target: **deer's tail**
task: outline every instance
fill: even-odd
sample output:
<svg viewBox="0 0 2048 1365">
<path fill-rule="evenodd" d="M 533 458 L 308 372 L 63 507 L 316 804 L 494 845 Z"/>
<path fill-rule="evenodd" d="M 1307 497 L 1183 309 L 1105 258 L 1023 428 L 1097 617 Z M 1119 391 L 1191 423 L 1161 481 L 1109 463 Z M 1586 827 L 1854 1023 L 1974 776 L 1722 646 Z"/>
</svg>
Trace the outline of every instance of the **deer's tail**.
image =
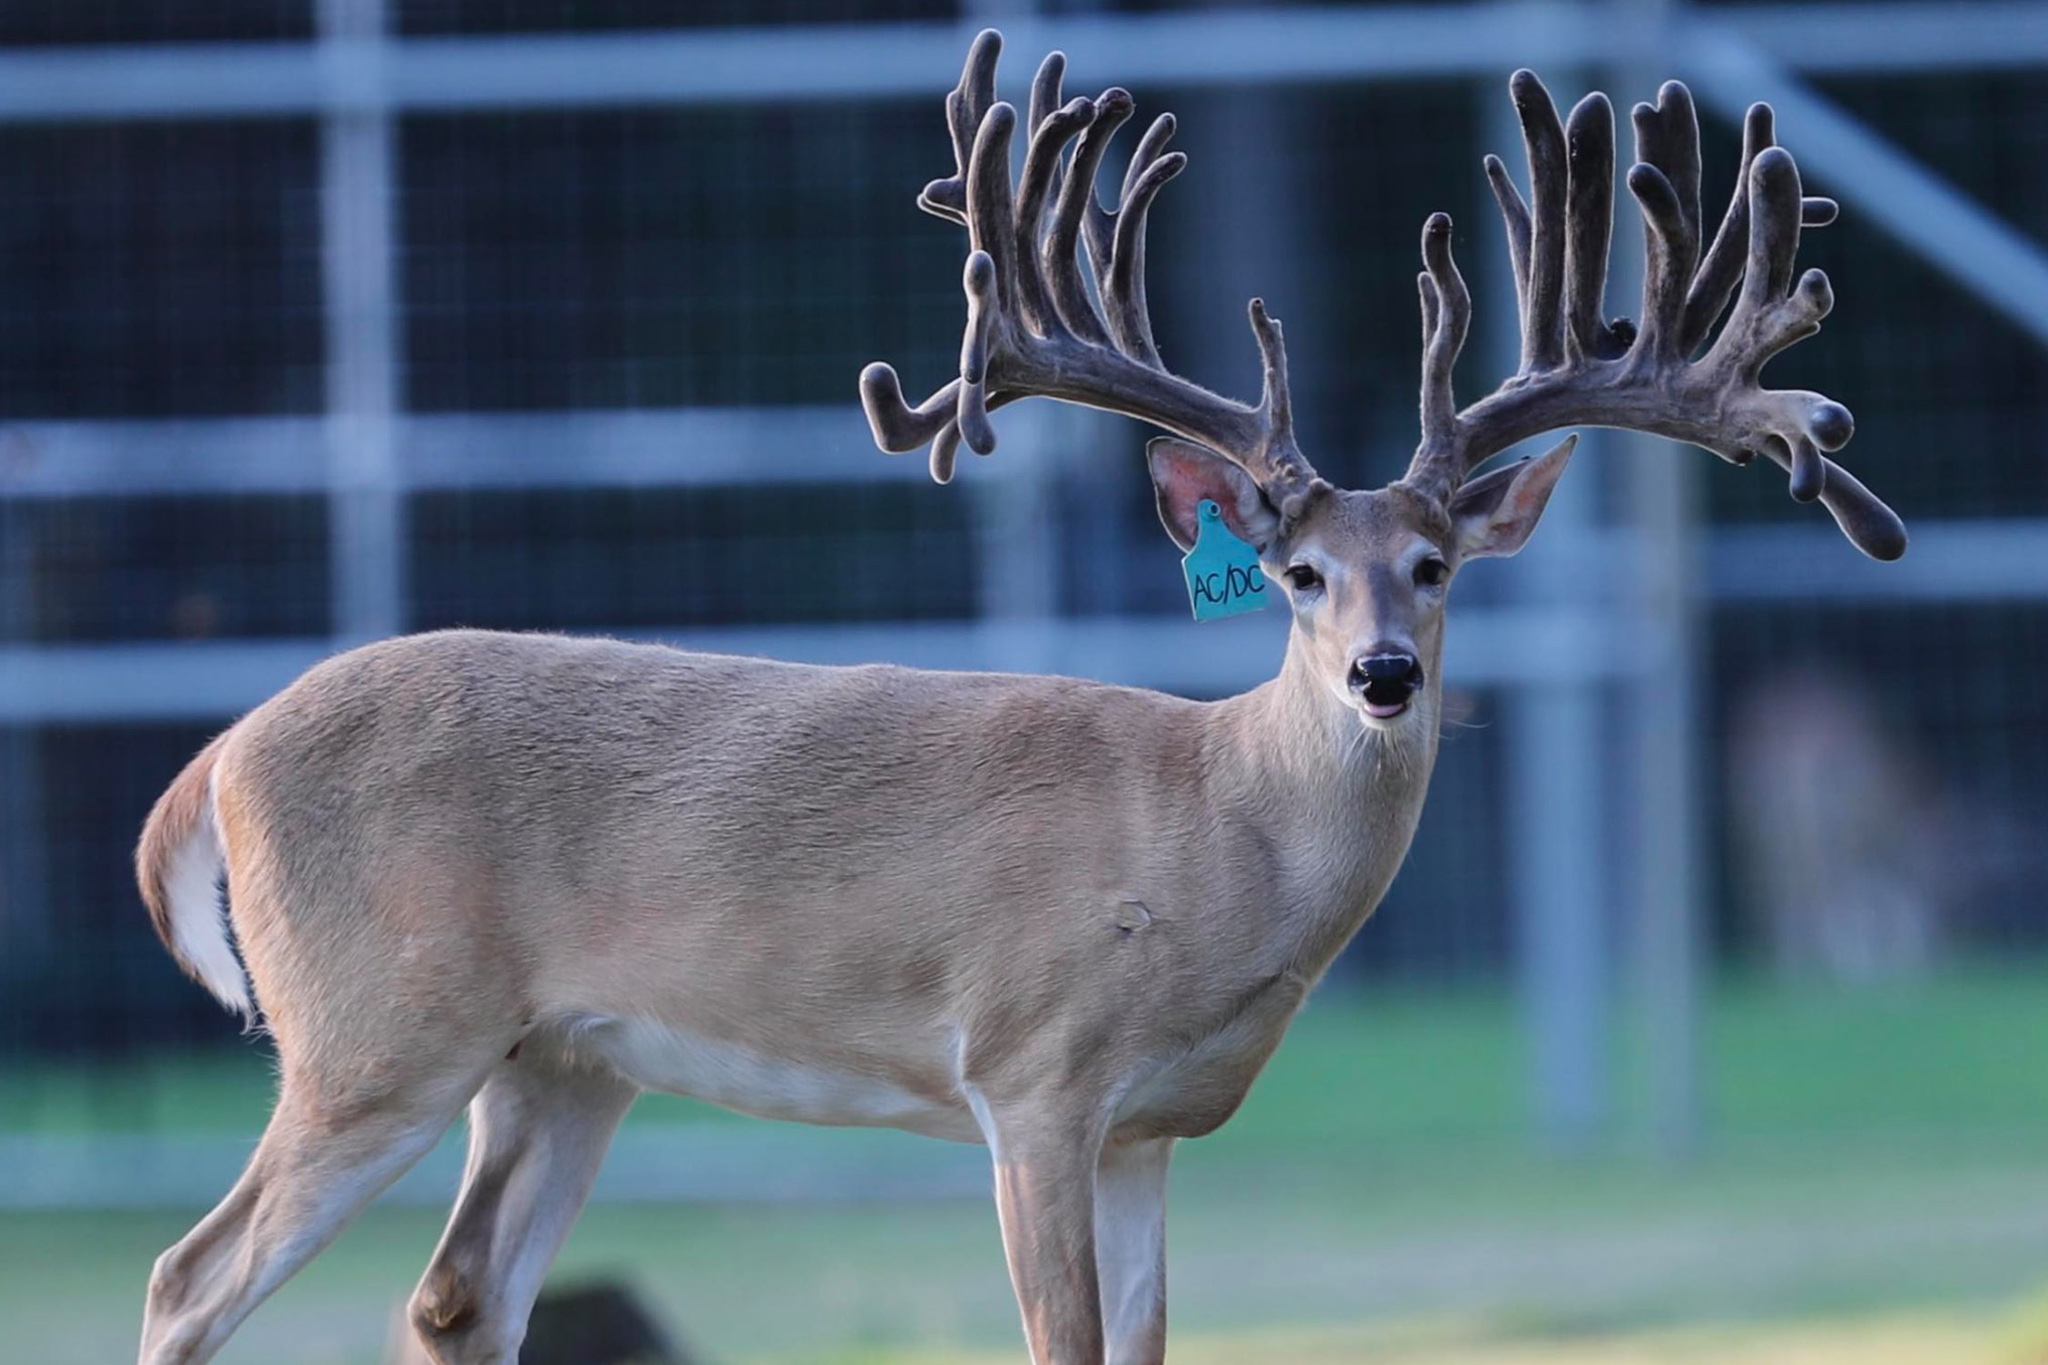
<svg viewBox="0 0 2048 1365">
<path fill-rule="evenodd" d="M 247 979 L 232 945 L 222 885 L 225 861 L 214 811 L 213 778 L 225 733 L 202 750 L 170 784 L 148 815 L 136 852 L 137 881 L 157 934 L 176 962 L 226 1006 L 249 1020 L 255 1008 Z"/>
</svg>

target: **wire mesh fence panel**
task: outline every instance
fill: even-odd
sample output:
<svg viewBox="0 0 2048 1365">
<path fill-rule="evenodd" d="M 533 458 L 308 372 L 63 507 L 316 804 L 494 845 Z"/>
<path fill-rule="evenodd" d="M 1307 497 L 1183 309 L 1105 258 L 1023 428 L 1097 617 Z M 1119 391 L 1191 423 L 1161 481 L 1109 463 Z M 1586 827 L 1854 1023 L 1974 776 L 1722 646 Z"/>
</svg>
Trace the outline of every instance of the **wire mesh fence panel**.
<svg viewBox="0 0 2048 1365">
<path fill-rule="evenodd" d="M 38 500 L 0 509 L 0 518 L 15 556 L 16 610 L 0 617 L 0 641 L 83 642 L 327 635 L 329 628 L 328 552 L 324 502 L 315 497 L 189 496 L 172 498 L 81 498 Z"/>
<path fill-rule="evenodd" d="M 957 364 L 957 231 L 914 210 L 914 190 L 944 167 L 945 133 L 928 102 L 877 105 L 666 109 L 410 118 L 404 126 L 402 228 L 408 402 L 415 410 L 850 403 L 860 365 L 874 355 L 893 355 L 908 376 L 942 375 Z"/>
<path fill-rule="evenodd" d="M 915 488 L 824 488 L 496 491 L 420 495 L 414 505 L 413 624 L 424 629 L 460 625 L 515 629 L 653 630 L 795 622 L 961 620 L 976 615 L 978 584 L 971 529 L 961 500 L 934 500 Z"/>
<path fill-rule="evenodd" d="M 182 1044 L 222 1041 L 219 1008 L 185 981 L 157 942 L 133 891 L 131 866 L 119 854 L 157 796 L 217 725 L 47 727 L 28 734 L 10 732 L 11 751 L 32 762 L 42 778 L 32 825 L 8 830 L 10 853 L 24 840 L 34 841 L 36 886 L 26 889 L 23 861 L 12 857 L 6 866 L 5 924 L 12 951 L 6 955 L 9 1007 L 0 1022 L 16 1055 L 104 1059 Z"/>
<path fill-rule="evenodd" d="M 241 120 L 222 122 L 115 122 L 45 126 L 0 126 L 0 389 L 0 414 L 15 418 L 115 418 L 317 412 L 322 405 L 322 328 L 317 204 L 317 127 L 306 121 Z"/>
<path fill-rule="evenodd" d="M 181 0 L 70 0 L 62 4 L 11 4 L 0 8 L 0 47 L 268 40 L 302 40 L 312 35 L 315 0 L 210 0 L 196 4 Z"/>
<path fill-rule="evenodd" d="M 869 458 L 854 402 L 860 365 L 885 356 L 921 395 L 958 370 L 964 234 L 913 206 L 918 187 L 951 169 L 938 69 L 918 96 L 390 110 L 391 272 L 392 442 L 403 624 L 679 635 L 751 626 L 876 629 L 862 641 L 986 623 L 1117 631 L 1179 619 L 1187 608 L 1173 548 L 1161 535 L 1135 423 L 1056 428 L 1050 452 L 1020 410 L 996 415 L 1006 446 L 948 488 L 845 471 Z M 330 422 L 333 251 L 321 211 L 334 127 L 371 116 L 341 99 L 304 116 L 140 117 L 0 124 L 0 651 L 86 667 L 108 646 L 325 642 L 337 632 L 347 424 Z M 2039 596 L 1988 604 L 1934 575 L 1913 598 L 1753 599 L 1715 607 L 1702 668 L 1710 923 L 1724 959 L 1852 974 L 1908 971 L 1935 957 L 2041 944 L 2036 824 L 2048 792 Z M 1364 487 L 1398 474 L 1416 437 L 1416 230 L 1431 210 L 1449 210 L 1484 332 L 1503 333 L 1505 251 L 1480 170 L 1500 82 L 1420 70 L 1399 80 L 1250 75 L 1136 89 L 1141 114 L 1176 111 L 1190 168 L 1158 201 L 1149 238 L 1152 306 L 1167 363 L 1223 393 L 1253 398 L 1258 374 L 1242 307 L 1257 292 L 1286 320 L 1302 443 L 1331 480 Z M 85 1049 L 95 1056 L 231 1036 L 162 958 L 129 881 L 129 847 L 147 803 L 231 707 L 165 724 L 55 723 L 0 678 L 5 703 L 5 1040 L 19 1054 Z M 1955 521 L 1962 537 L 2043 517 L 2044 349 L 1911 251 L 1860 224 L 1852 205 L 1842 224 L 1807 234 L 1802 258 L 1834 276 L 1839 303 L 1822 336 L 1774 363 L 1768 379 L 1837 395 L 1860 419 L 1848 462 L 1914 522 Z M 1569 534 L 1579 555 L 1561 602 L 1525 603 L 1502 566 L 1460 579 L 1458 607 L 1486 609 L 1487 677 L 1459 680 L 1430 807 L 1406 870 L 1350 962 L 1377 979 L 1505 981 L 1516 958 L 1513 801 L 1512 698 L 1559 684 L 1542 653 L 1579 618 L 1610 632 L 1630 564 L 1606 514 Z M 2048 237 L 2038 78 L 2020 73 L 1825 75 L 1818 89 L 2035 239 Z M 573 3 L 562 0 L 392 0 L 388 29 L 437 50 L 590 34 L 963 20 L 951 0 Z M 1 47 L 301 41 L 314 35 L 312 4 L 224 0 L 211 4 L 5 6 Z M 617 416 L 844 413 L 845 427 L 763 426 L 715 450 L 668 452 L 654 475 L 588 456 L 496 459 L 481 446 L 526 418 L 599 447 Z M 1821 516 L 1790 504 L 1769 471 L 1704 470 L 1708 561 L 1723 531 Z M 89 488 L 41 489 L 60 424 L 95 433 L 114 471 Z M 165 436 L 177 424 L 193 456 L 177 496 L 124 479 Z M 1634 660 L 1631 641 L 1604 635 L 1606 653 L 1587 667 L 1604 725 Z M 1022 546 L 1044 556 L 1044 594 L 1018 613 L 997 557 Z M 1828 870 L 1876 845 L 1889 876 L 1835 905 Z M 257 418 L 284 420 L 276 449 L 237 465 L 215 457 Z M 1712 196 L 1735 174 L 1736 132 L 1710 120 L 1704 147 Z M 1460 394 L 1490 388 L 1500 347 L 1468 346 Z M 1272 675 L 1278 652 L 1236 661 L 1243 687 Z M 1839 810 L 1820 796 L 1857 772 L 1860 799 Z M 1604 831 L 1584 854 L 1605 866 L 1621 857 Z M 1139 19 L 1171 5 L 1085 7 Z M 1144 677 L 1179 677 L 1171 661 L 1138 660 Z M 1616 252 L 1637 250 L 1627 205 Z"/>
<path fill-rule="evenodd" d="M 834 23 L 949 20 L 961 16 L 959 0 L 388 0 L 394 31 L 411 36 L 477 35 L 525 32 L 574 32 L 744 25 L 775 26 Z"/>
</svg>

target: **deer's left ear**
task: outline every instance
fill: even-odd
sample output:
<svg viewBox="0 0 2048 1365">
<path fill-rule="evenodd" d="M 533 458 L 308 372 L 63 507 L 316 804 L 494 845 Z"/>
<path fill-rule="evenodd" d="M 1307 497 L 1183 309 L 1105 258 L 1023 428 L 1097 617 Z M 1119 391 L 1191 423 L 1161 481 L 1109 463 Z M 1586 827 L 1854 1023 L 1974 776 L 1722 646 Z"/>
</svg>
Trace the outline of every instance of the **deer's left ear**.
<svg viewBox="0 0 2048 1365">
<path fill-rule="evenodd" d="M 1204 500 L 1216 501 L 1231 532 L 1263 555 L 1277 533 L 1281 519 L 1261 491 L 1256 481 L 1237 464 L 1200 446 L 1170 437 L 1158 437 L 1147 444 L 1147 458 L 1161 521 L 1183 552 L 1193 547 L 1199 533 L 1199 505 Z"/>
<path fill-rule="evenodd" d="M 1449 507 L 1459 559 L 1511 556 L 1525 545 L 1576 445 L 1575 434 L 1544 455 L 1505 466 L 1459 488 Z"/>
</svg>

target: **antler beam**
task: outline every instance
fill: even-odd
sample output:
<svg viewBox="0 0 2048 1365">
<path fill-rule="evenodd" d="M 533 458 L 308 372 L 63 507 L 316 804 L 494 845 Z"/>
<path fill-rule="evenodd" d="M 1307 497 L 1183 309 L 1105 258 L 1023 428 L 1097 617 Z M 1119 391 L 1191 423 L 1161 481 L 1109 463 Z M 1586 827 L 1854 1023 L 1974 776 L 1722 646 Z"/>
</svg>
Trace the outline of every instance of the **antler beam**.
<svg viewBox="0 0 2048 1365">
<path fill-rule="evenodd" d="M 1306 494 L 1316 475 L 1294 442 L 1282 329 L 1255 298 L 1248 311 L 1262 355 L 1265 385 L 1257 407 L 1227 399 L 1166 370 L 1154 341 L 1145 296 L 1144 258 L 1146 215 L 1159 190 L 1185 167 L 1185 154 L 1164 149 L 1176 126 L 1170 114 L 1160 116 L 1137 144 L 1114 212 L 1098 202 L 1094 184 L 1110 140 L 1133 113 L 1132 97 L 1121 88 L 1061 103 L 1065 57 L 1048 55 L 1032 85 L 1025 166 L 1014 187 L 1008 170 L 1017 112 L 994 97 L 1000 34 L 988 29 L 976 38 L 946 109 L 956 160 L 955 174 L 928 183 L 917 201 L 925 210 L 967 226 L 971 245 L 962 280 L 969 308 L 958 376 L 914 408 L 907 403 L 893 367 L 876 361 L 861 376 L 862 401 L 878 446 L 896 454 L 930 443 L 931 473 L 941 483 L 951 479 L 960 442 L 986 456 L 997 444 L 989 413 L 1022 397 L 1045 396 L 1137 417 L 1220 452 L 1251 472 L 1285 513 L 1289 498 Z"/>
<path fill-rule="evenodd" d="M 1489 156 L 1484 167 L 1503 217 L 1521 314 L 1520 370 L 1492 394 L 1459 411 L 1450 376 L 1470 323 L 1470 298 L 1451 255 L 1449 217 L 1435 214 L 1424 227 L 1420 284 L 1423 320 L 1422 437 L 1406 482 L 1444 498 L 1483 460 L 1520 440 L 1563 425 L 1599 425 L 1649 432 L 1697 445 L 1744 465 L 1760 451 L 1787 470 L 1794 499 L 1822 502 L 1854 545 L 1873 558 L 1894 559 L 1905 551 L 1905 529 L 1896 514 L 1824 453 L 1838 451 L 1854 432 L 1848 409 L 1815 392 L 1761 388 L 1759 372 L 1774 355 L 1817 330 L 1834 302 L 1826 276 L 1816 268 L 1792 281 L 1800 227 L 1825 225 L 1837 215 L 1833 200 L 1804 196 L 1794 159 L 1774 144 L 1771 109 L 1759 103 L 1746 116 L 1741 174 L 1713 242 L 1702 252 L 1698 124 L 1690 93 L 1675 81 L 1633 112 L 1637 159 L 1626 179 L 1646 222 L 1646 256 L 1640 324 L 1601 321 L 1613 193 L 1613 115 L 1604 95 L 1588 95 L 1563 125 L 1536 75 L 1524 69 L 1510 81 L 1530 169 L 1531 198 L 1525 202 L 1498 158 Z"/>
</svg>

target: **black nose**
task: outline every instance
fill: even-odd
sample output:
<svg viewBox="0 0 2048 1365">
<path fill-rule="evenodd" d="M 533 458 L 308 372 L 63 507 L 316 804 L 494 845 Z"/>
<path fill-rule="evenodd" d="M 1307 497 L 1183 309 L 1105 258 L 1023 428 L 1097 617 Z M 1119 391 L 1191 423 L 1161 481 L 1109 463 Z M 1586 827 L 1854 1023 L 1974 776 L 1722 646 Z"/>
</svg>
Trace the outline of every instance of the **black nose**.
<svg viewBox="0 0 2048 1365">
<path fill-rule="evenodd" d="M 1422 685 L 1424 674 L 1418 659 L 1411 654 L 1401 651 L 1381 651 L 1362 656 L 1354 661 L 1349 672 L 1349 686 L 1370 704 L 1391 706 L 1403 703 Z"/>
</svg>

